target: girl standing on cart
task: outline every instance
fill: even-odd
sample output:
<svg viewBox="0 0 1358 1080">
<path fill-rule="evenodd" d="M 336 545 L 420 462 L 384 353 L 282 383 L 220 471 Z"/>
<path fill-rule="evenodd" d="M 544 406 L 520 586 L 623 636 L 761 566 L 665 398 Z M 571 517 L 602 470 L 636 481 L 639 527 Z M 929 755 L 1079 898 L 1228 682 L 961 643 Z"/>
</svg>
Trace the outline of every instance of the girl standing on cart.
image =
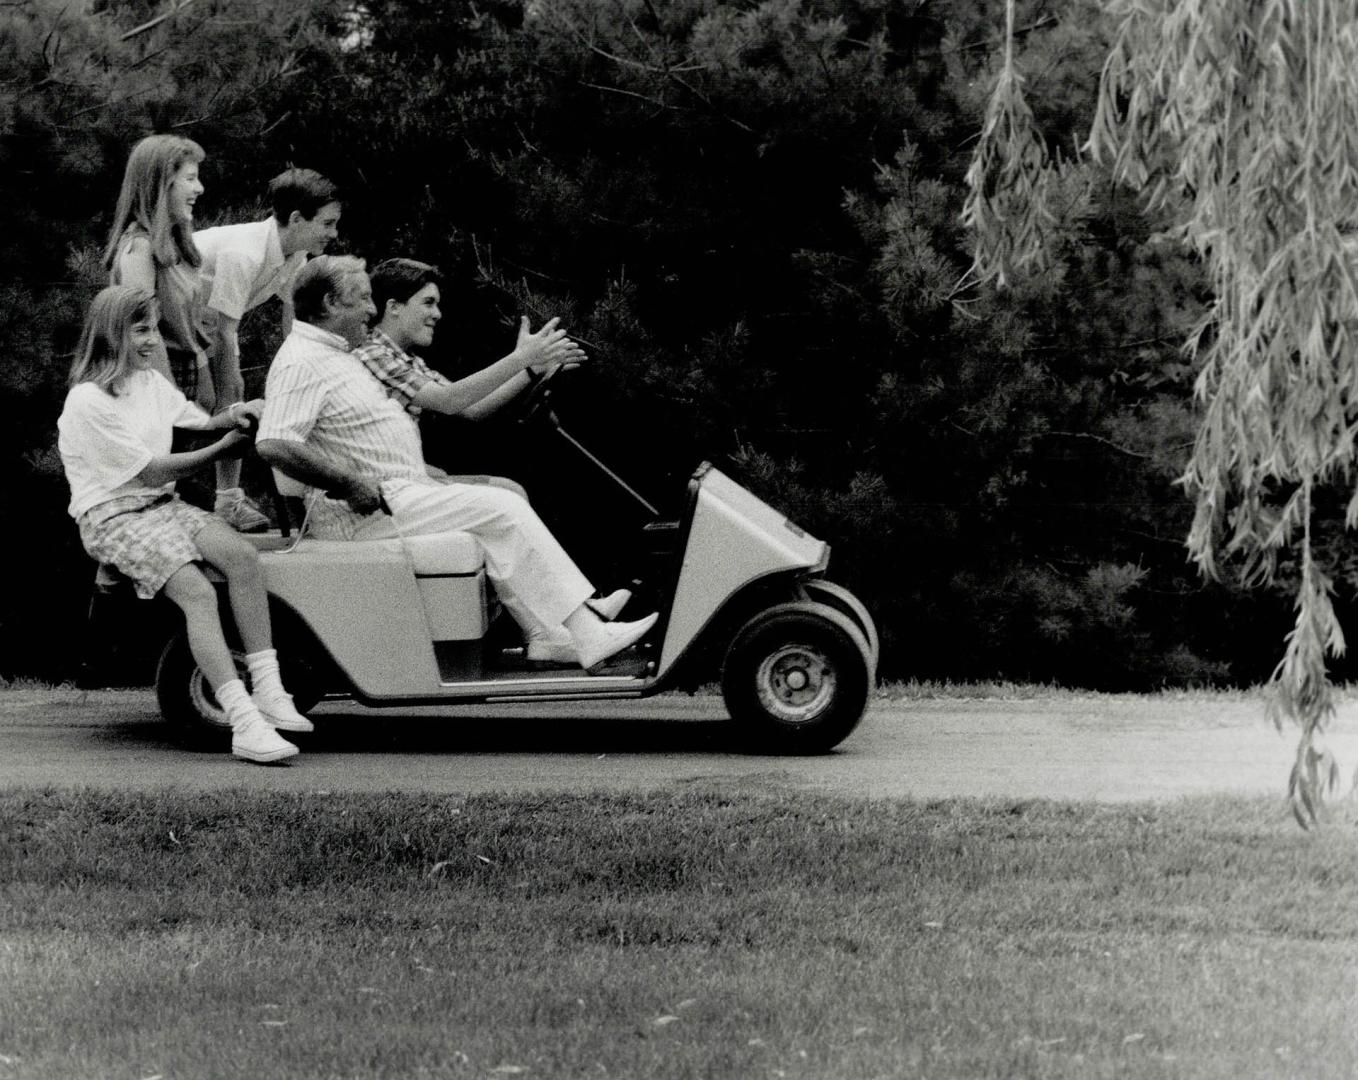
<svg viewBox="0 0 1358 1080">
<path fill-rule="evenodd" d="M 222 387 L 215 386 L 209 361 L 210 343 L 204 328 L 206 305 L 201 256 L 194 242 L 194 206 L 205 190 L 198 173 L 205 156 L 202 147 L 188 137 L 158 133 L 139 140 L 129 155 L 104 256 L 111 283 L 136 287 L 158 299 L 162 356 L 156 367 L 190 399 L 210 412 L 224 404 Z M 269 520 L 247 500 L 240 485 L 239 463 L 221 460 L 216 467 L 215 514 L 243 533 L 267 529 Z"/>
<path fill-rule="evenodd" d="M 313 725 L 297 712 L 280 679 L 260 561 L 255 547 L 216 517 L 179 499 L 173 484 L 204 466 L 245 451 L 261 403 L 240 403 L 212 417 L 164 377 L 159 369 L 163 354 L 157 301 L 148 292 L 126 286 L 109 286 L 91 304 L 70 375 L 70 387 L 58 425 L 58 448 L 72 493 L 69 511 L 77 523 L 84 548 L 97 561 L 108 563 L 132 580 L 140 597 L 149 598 L 162 592 L 183 611 L 191 652 L 232 724 L 232 754 L 247 761 L 274 762 L 295 755 L 299 750 L 274 730 L 311 731 Z M 230 604 L 245 652 L 253 693 L 248 692 L 238 674 L 221 624 L 216 590 L 198 564 L 210 564 L 225 576 Z M 219 440 L 193 451 L 171 452 L 172 433 L 174 428 L 227 431 Z"/>
</svg>

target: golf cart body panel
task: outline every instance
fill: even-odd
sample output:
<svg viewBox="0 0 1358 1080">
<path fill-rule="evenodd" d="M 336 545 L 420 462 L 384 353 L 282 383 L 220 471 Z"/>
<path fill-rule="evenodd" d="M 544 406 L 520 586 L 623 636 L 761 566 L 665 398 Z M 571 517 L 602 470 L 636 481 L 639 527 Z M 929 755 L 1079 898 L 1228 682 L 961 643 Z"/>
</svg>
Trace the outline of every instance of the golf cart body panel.
<svg viewBox="0 0 1358 1080">
<path fill-rule="evenodd" d="M 479 545 L 464 532 L 451 535 L 358 541 L 301 540 L 293 549 L 261 553 L 268 591 L 298 616 L 362 696 L 370 699 L 437 695 L 442 681 L 435 644 L 456 641 L 479 641 L 487 630 L 485 577 Z"/>
<path fill-rule="evenodd" d="M 786 518 L 711 465 L 705 465 L 695 474 L 696 496 L 691 502 L 690 520 L 656 677 L 663 678 L 722 608 L 745 587 L 771 575 L 790 572 L 822 573 L 828 563 L 829 545 L 805 533 Z"/>
<path fill-rule="evenodd" d="M 705 466 L 695 475 L 684 549 L 657 662 L 643 675 L 603 677 L 568 670 L 549 677 L 540 671 L 500 678 L 480 665 L 480 643 L 488 631 L 487 587 L 480 545 L 464 532 L 373 540 L 335 541 L 304 538 L 289 550 L 261 552 L 269 592 L 293 611 L 349 680 L 357 697 L 368 702 L 595 696 L 603 691 L 633 697 L 659 689 L 678 660 L 732 598 L 755 582 L 777 574 L 820 574 L 828 562 L 829 546 L 806 533 L 714 467 Z"/>
</svg>

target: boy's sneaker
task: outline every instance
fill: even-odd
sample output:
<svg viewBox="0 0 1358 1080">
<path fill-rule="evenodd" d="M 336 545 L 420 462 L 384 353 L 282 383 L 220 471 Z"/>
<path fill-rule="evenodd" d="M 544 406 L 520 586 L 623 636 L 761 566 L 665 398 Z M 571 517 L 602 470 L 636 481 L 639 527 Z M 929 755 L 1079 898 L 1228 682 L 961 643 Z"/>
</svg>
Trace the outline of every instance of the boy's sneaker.
<svg viewBox="0 0 1358 1080">
<path fill-rule="evenodd" d="M 314 724 L 295 709 L 291 695 L 286 692 L 272 695 L 264 694 L 251 695 L 253 702 L 266 722 L 275 729 L 291 732 L 309 733 L 314 731 Z"/>
<path fill-rule="evenodd" d="M 250 500 L 241 492 L 232 497 L 218 497 L 214 505 L 214 514 L 237 532 L 246 533 L 258 533 L 270 529 L 270 519 Z"/>
<path fill-rule="evenodd" d="M 299 753 L 299 748 L 281 737 L 268 723 L 256 718 L 252 718 L 233 731 L 231 749 L 233 756 L 246 761 L 258 763 L 270 763 L 289 758 Z"/>
</svg>

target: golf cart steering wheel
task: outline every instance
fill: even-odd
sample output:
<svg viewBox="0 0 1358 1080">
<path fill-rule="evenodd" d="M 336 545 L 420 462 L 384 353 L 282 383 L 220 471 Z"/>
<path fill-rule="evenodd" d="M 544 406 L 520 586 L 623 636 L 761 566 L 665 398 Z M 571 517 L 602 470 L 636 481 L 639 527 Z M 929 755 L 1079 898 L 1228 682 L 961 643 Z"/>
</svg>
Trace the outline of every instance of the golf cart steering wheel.
<svg viewBox="0 0 1358 1080">
<path fill-rule="evenodd" d="M 528 422 L 546 407 L 550 399 L 550 385 L 553 379 L 568 366 L 564 364 L 556 364 L 544 374 L 535 378 L 521 402 L 518 420 L 522 423 Z M 534 377 L 530 371 L 530 378 Z"/>
</svg>

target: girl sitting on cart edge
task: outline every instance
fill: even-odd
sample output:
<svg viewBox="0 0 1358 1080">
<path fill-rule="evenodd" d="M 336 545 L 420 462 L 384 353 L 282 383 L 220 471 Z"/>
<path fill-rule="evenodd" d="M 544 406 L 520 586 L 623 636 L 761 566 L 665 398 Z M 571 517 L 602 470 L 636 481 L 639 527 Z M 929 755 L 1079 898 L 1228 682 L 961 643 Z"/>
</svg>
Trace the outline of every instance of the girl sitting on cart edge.
<svg viewBox="0 0 1358 1080">
<path fill-rule="evenodd" d="M 273 762 L 296 755 L 298 748 L 275 731 L 312 731 L 314 726 L 297 712 L 280 679 L 259 557 L 255 547 L 215 516 L 183 501 L 174 492 L 174 482 L 225 457 L 242 453 L 250 443 L 249 428 L 259 417 L 259 401 L 240 403 L 213 417 L 190 400 L 157 369 L 162 353 L 156 299 L 140 289 L 115 285 L 103 289 L 92 301 L 70 373 L 68 394 L 58 423 L 58 449 L 72 494 L 69 509 L 88 555 L 132 579 L 139 597 L 150 598 L 162 592 L 183 611 L 191 651 L 232 725 L 231 753 L 249 762 Z M 253 693 L 247 691 L 235 667 L 220 620 L 216 590 L 198 564 L 210 564 L 226 577 L 231 608 L 245 649 Z M 171 453 L 172 432 L 175 427 L 200 431 L 227 430 L 217 441 L 192 451 Z"/>
</svg>

